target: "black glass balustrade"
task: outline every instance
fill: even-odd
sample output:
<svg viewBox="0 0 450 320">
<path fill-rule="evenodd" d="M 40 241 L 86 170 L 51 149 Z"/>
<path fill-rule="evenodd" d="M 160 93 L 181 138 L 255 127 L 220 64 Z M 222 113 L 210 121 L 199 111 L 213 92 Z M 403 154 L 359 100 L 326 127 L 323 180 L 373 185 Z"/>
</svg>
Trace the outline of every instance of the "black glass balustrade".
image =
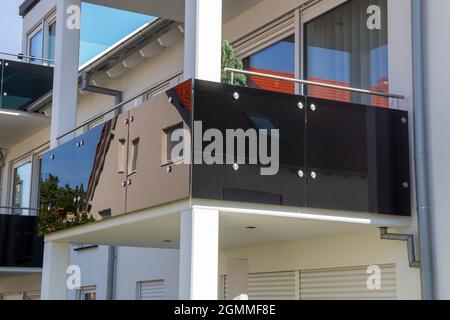
<svg viewBox="0 0 450 320">
<path fill-rule="evenodd" d="M 11 215 L 10 210 L 0 209 L 0 267 L 11 268 L 41 268 L 43 260 L 43 238 L 38 236 L 38 216 L 33 216 Z"/>
<path fill-rule="evenodd" d="M 8 60 L 0 60 L 0 89 L 1 93 L 0 98 L 0 108 L 15 110 L 24 110 L 34 102 L 52 90 L 53 86 L 53 68 L 45 66 Z"/>
<path fill-rule="evenodd" d="M 408 216 L 411 212 L 408 119 L 408 112 L 233 86 L 195 80 L 186 82 L 56 148 L 45 155 L 42 161 L 41 206 L 53 212 L 71 217 L 88 213 L 98 220 L 183 199 L 193 198 L 290 206 Z M 240 130 L 245 133 L 243 143 L 244 153 L 239 158 L 238 147 L 228 148 L 227 137 Z M 174 156 L 169 149 L 178 143 L 185 149 Z M 183 133 L 173 142 L 177 130 Z M 211 144 L 220 136 L 222 143 Z M 233 135 L 231 141 L 238 142 Z"/>
</svg>

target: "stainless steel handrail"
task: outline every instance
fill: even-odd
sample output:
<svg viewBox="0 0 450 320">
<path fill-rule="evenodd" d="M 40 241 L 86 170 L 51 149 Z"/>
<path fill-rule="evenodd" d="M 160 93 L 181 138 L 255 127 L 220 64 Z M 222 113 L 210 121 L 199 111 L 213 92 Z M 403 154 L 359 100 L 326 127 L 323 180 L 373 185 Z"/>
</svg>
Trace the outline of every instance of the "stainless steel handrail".
<svg viewBox="0 0 450 320">
<path fill-rule="evenodd" d="M 38 57 L 30 56 L 22 54 L 13 54 L 4 52 L 0 52 L 0 55 L 3 55 L 17 57 L 21 59 L 25 58 L 27 59 L 31 59 L 38 60 L 46 62 L 54 62 L 54 60 Z"/>
<path fill-rule="evenodd" d="M 269 74 L 256 72 L 237 69 L 227 67 L 223 70 L 232 74 L 235 73 L 268 78 L 278 80 L 297 83 L 334 89 L 364 94 L 370 95 L 396 99 L 405 100 L 405 96 L 397 94 L 393 94 L 369 90 L 350 87 L 334 85 L 317 82 L 300 79 L 286 77 L 273 75 Z"/>
<path fill-rule="evenodd" d="M 164 79 L 160 81 L 156 84 L 125 100 L 111 108 L 85 121 L 80 125 L 72 129 L 57 137 L 57 140 L 59 140 L 90 124 L 110 113 L 113 112 L 127 104 L 140 97 L 163 86 L 172 80 L 180 76 L 183 72 L 180 71 L 175 74 Z"/>
</svg>

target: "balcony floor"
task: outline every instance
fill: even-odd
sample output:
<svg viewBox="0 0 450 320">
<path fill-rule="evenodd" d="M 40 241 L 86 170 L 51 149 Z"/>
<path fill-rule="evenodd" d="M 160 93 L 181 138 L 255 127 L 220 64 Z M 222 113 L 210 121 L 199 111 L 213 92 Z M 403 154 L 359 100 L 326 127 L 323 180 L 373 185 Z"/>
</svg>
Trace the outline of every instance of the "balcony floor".
<svg viewBox="0 0 450 320">
<path fill-rule="evenodd" d="M 297 208 L 291 208 L 263 206 L 234 203 L 203 201 L 194 201 L 196 206 L 217 209 L 220 213 L 220 249 L 225 249 L 320 237 L 367 232 L 375 229 L 380 226 L 386 226 L 396 228 L 405 228 L 410 226 L 411 218 L 407 217 L 383 216 L 373 214 L 314 211 L 303 212 Z M 191 207 L 190 201 L 184 200 L 179 202 L 112 218 L 64 231 L 57 232 L 47 236 L 48 241 L 71 243 L 85 243 L 103 245 L 115 245 L 137 247 L 179 249 L 180 212 L 187 210 Z M 256 227 L 256 229 L 247 229 L 247 227 Z M 167 244 L 166 240 L 172 241 Z"/>
</svg>

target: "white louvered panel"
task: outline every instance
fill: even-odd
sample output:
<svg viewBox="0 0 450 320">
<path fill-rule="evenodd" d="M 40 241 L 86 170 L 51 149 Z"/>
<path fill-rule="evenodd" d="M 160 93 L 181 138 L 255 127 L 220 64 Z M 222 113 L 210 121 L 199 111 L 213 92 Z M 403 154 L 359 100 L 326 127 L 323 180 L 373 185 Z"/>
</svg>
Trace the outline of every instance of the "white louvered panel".
<svg viewBox="0 0 450 320">
<path fill-rule="evenodd" d="M 164 280 L 157 280 L 155 281 L 150 281 L 140 282 L 139 287 L 139 300 L 161 300 L 165 298 L 165 289 Z"/>
<path fill-rule="evenodd" d="M 295 272 L 277 272 L 275 273 L 268 273 L 250 274 L 248 278 L 248 294 L 250 300 L 295 300 Z M 224 299 L 229 299 L 228 283 L 227 276 L 224 276 Z"/>
<path fill-rule="evenodd" d="M 367 267 L 356 267 L 329 269 L 301 271 L 300 276 L 300 295 L 301 299 L 334 300 L 385 299 L 396 299 L 397 295 L 397 289 L 395 265 L 384 265 L 380 266 L 381 272 L 381 290 L 369 290 L 367 287 L 367 280 L 371 274 L 367 274 Z"/>
<path fill-rule="evenodd" d="M 23 300 L 23 294 L 21 293 L 6 293 L 1 295 L 1 299 L 4 300 L 12 301 L 15 300 Z"/>
<path fill-rule="evenodd" d="M 41 296 L 41 292 L 39 291 L 27 291 L 29 292 L 25 292 L 24 296 L 24 300 L 40 300 Z"/>
</svg>

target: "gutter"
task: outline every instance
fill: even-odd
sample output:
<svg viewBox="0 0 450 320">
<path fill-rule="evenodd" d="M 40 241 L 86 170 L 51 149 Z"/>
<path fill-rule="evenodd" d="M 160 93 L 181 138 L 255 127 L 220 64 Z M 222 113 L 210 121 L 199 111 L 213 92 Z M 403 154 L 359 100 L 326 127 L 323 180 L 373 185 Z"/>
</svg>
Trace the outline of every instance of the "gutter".
<svg viewBox="0 0 450 320">
<path fill-rule="evenodd" d="M 434 299 L 434 285 L 432 259 L 432 253 L 430 227 L 430 210 L 426 150 L 425 104 L 424 93 L 424 58 L 423 51 L 424 45 L 423 34 L 424 30 L 423 15 L 424 0 L 411 0 L 412 12 L 412 42 L 413 64 L 413 87 L 414 109 L 414 121 L 415 155 L 416 187 L 417 206 L 419 237 L 419 243 L 421 259 L 421 274 L 422 296 L 423 300 L 430 300 Z"/>
</svg>

